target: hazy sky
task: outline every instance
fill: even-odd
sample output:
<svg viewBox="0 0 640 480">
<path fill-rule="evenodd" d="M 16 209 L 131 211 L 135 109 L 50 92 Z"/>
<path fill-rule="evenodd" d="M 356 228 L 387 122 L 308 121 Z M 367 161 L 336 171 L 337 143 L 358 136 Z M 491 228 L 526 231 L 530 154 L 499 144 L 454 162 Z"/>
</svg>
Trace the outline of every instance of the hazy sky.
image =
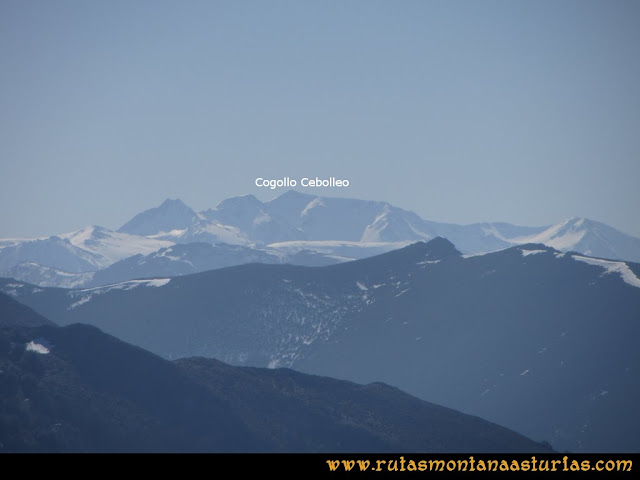
<svg viewBox="0 0 640 480">
<path fill-rule="evenodd" d="M 251 193 L 265 201 L 282 192 L 255 188 L 255 177 L 333 176 L 350 180 L 350 188 L 304 190 L 313 193 L 386 201 L 432 220 L 459 223 L 502 221 L 526 225 L 548 225 L 572 216 L 586 216 L 640 237 L 640 2 L 635 0 L 421 1 L 121 1 L 1 0 L 0 9 L 0 237 L 50 235 L 96 224 L 116 229 L 139 211 L 158 205 L 167 197 L 180 198 L 197 210 L 213 207 L 226 197 Z"/>
</svg>

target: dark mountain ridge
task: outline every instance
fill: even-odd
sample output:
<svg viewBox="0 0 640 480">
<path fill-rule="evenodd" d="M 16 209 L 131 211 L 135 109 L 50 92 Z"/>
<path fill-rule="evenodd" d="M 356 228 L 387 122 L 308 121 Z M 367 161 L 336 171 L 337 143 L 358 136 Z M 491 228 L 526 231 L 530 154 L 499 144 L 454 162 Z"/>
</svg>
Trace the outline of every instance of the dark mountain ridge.
<svg viewBox="0 0 640 480">
<path fill-rule="evenodd" d="M 0 452 L 417 452 L 449 452 L 462 451 L 493 452 L 549 452 L 549 448 L 495 424 L 423 401 L 380 383 L 363 385 L 281 369 L 273 370 L 230 366 L 212 359 L 192 358 L 170 362 L 140 348 L 127 344 L 88 325 L 77 324 L 61 327 L 46 325 L 29 328 L 20 325 L 23 317 L 1 303 L 0 310 L 6 326 L 0 330 Z"/>
<path fill-rule="evenodd" d="M 279 265 L 244 265 L 168 279 L 152 279 L 81 290 L 36 289 L 27 285 L 12 288 L 15 298 L 61 324 L 87 321 L 112 334 L 168 358 L 199 356 L 216 358 L 235 365 L 288 368 L 364 383 L 383 381 L 420 398 L 486 418 L 539 440 L 549 440 L 557 449 L 575 451 L 634 451 L 640 447 L 636 433 L 640 427 L 633 402 L 640 402 L 640 355 L 635 340 L 640 334 L 640 266 L 629 262 L 617 262 L 564 253 L 537 243 L 483 255 L 460 255 L 448 241 L 440 239 L 361 260 L 320 268 Z"/>
</svg>

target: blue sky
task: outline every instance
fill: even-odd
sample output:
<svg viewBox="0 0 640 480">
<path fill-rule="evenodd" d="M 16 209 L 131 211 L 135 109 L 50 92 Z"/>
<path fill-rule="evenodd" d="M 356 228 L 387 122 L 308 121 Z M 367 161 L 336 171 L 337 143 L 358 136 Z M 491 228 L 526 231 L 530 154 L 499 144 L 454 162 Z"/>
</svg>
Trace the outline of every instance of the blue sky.
<svg viewBox="0 0 640 480">
<path fill-rule="evenodd" d="M 586 216 L 640 237 L 640 3 L 636 1 L 268 1 L 64 1 L 2 0 L 0 8 L 0 237 L 48 235 L 96 224 L 115 229 L 139 211 L 155 206 L 168 197 L 179 198 L 197 210 L 210 208 L 229 196 L 251 193 L 265 201 L 282 192 L 255 188 L 254 178 L 329 176 L 350 179 L 349 189 L 314 189 L 316 193 L 387 201 L 431 220 L 459 223 L 502 221 L 526 225 L 548 225 L 572 216 Z"/>
</svg>

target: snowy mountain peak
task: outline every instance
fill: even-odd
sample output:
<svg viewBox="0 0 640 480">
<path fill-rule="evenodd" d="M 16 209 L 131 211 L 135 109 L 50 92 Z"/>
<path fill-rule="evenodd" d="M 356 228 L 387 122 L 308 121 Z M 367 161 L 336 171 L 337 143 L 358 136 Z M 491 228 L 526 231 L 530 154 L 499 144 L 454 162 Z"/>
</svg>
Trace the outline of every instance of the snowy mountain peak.
<svg viewBox="0 0 640 480">
<path fill-rule="evenodd" d="M 550 226 L 528 227 L 503 223 L 481 223 L 469 225 L 448 224 L 424 220 L 414 213 L 383 202 L 312 195 L 290 190 L 268 202 L 262 202 L 253 195 L 238 196 L 221 201 L 216 208 L 197 213 L 178 199 L 166 199 L 158 206 L 136 215 L 116 232 L 97 225 L 91 225 L 69 233 L 37 239 L 0 239 L 0 276 L 13 276 L 17 273 L 31 281 L 39 274 L 47 285 L 56 278 L 69 285 L 68 274 L 84 274 L 97 271 L 133 255 L 144 255 L 175 244 L 204 243 L 240 245 L 269 250 L 269 246 L 299 263 L 298 255 L 309 257 L 315 255 L 338 262 L 386 252 L 417 241 L 426 241 L 439 237 L 447 238 L 458 250 L 466 255 L 492 252 L 526 244 L 546 245 L 562 252 L 575 252 L 604 259 L 640 262 L 640 239 L 627 235 L 604 224 L 582 217 L 572 217 Z M 537 246 L 516 251 L 525 257 L 544 248 Z"/>
<path fill-rule="evenodd" d="M 193 222 L 199 218 L 196 212 L 178 199 L 167 199 L 160 206 L 145 211 L 137 215 L 119 229 L 118 232 L 147 236 L 179 229 L 184 229 L 193 224 Z"/>
<path fill-rule="evenodd" d="M 585 228 L 581 228 L 585 220 L 575 217 L 563 221 L 557 224 L 551 226 L 539 233 L 532 235 L 510 239 L 515 243 L 533 243 L 544 244 L 560 250 L 568 250 L 573 249 L 575 245 L 581 241 L 586 232 Z"/>
</svg>

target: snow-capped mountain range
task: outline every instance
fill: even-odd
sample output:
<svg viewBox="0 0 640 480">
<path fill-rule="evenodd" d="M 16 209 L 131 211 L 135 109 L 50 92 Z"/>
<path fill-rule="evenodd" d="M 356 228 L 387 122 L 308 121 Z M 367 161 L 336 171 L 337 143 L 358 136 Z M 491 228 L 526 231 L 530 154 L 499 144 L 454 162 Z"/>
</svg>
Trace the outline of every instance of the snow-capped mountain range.
<svg viewBox="0 0 640 480">
<path fill-rule="evenodd" d="M 291 190 L 268 202 L 262 202 L 252 195 L 228 198 L 212 209 L 196 212 L 179 200 L 167 200 L 159 206 L 138 214 L 116 231 L 97 226 L 90 226 L 74 232 L 37 239 L 0 239 L 0 276 L 10 277 L 42 286 L 81 287 L 150 276 L 174 276 L 249 262 L 284 263 L 317 266 L 364 258 L 399 248 L 416 241 L 427 241 L 437 237 L 447 238 L 464 254 L 486 253 L 528 243 L 539 243 L 563 251 L 573 251 L 595 257 L 640 262 L 640 239 L 622 233 L 604 224 L 583 218 L 572 218 L 550 226 L 536 227 L 518 226 L 505 223 L 449 224 L 424 220 L 414 213 L 383 202 L 314 196 Z M 180 254 L 170 254 L 173 246 Z"/>
</svg>

